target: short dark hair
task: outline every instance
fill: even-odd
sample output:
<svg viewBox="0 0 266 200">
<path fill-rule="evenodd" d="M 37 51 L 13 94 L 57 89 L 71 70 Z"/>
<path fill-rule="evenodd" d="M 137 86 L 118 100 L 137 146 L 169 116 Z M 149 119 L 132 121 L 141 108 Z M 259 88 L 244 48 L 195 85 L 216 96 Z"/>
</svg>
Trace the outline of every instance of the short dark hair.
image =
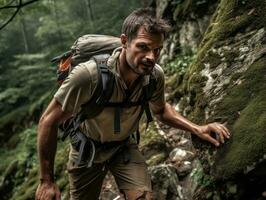
<svg viewBox="0 0 266 200">
<path fill-rule="evenodd" d="M 170 25 L 166 20 L 156 17 L 156 13 L 154 9 L 150 8 L 140 8 L 136 10 L 135 10 L 125 19 L 123 24 L 122 27 L 122 34 L 126 35 L 129 41 L 130 41 L 135 38 L 140 27 L 143 26 L 148 33 L 157 34 L 163 34 L 165 37 L 172 27 Z"/>
</svg>

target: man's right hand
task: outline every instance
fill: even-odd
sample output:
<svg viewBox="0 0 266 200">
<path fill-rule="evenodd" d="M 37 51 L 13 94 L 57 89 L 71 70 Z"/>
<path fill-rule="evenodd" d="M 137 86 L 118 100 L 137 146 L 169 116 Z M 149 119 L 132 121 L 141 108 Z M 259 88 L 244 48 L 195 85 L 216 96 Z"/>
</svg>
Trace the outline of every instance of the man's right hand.
<svg viewBox="0 0 266 200">
<path fill-rule="evenodd" d="M 42 181 L 38 186 L 35 196 L 35 200 L 60 200 L 61 198 L 61 194 L 59 189 L 55 182 L 47 181 Z"/>
</svg>

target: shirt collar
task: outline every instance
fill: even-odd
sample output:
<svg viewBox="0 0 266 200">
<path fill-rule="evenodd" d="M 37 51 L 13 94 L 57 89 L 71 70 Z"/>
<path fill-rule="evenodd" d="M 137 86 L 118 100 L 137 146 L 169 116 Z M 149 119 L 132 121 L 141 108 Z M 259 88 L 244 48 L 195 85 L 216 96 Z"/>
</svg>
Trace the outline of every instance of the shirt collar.
<svg viewBox="0 0 266 200">
<path fill-rule="evenodd" d="M 119 57 L 122 50 L 122 47 L 119 47 L 115 49 L 110 57 L 108 58 L 107 65 L 112 72 L 118 77 L 121 78 L 119 67 Z M 148 84 L 149 82 L 150 75 L 144 75 L 142 79 L 142 85 L 144 86 Z"/>
</svg>

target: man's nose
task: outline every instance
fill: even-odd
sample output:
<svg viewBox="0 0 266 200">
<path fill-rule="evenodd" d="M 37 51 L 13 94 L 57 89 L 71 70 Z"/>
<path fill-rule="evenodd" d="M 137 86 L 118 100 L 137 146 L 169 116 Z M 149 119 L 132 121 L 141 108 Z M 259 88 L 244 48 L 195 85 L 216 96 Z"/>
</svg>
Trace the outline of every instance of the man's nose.
<svg viewBox="0 0 266 200">
<path fill-rule="evenodd" d="M 146 59 L 152 62 L 155 62 L 155 55 L 153 51 L 149 51 L 146 56 Z"/>
</svg>

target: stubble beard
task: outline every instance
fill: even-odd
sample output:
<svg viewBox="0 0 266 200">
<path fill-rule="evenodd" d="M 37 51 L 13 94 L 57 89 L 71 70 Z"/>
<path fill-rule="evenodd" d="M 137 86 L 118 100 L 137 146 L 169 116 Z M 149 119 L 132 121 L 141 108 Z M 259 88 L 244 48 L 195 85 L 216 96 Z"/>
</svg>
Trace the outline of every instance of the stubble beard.
<svg viewBox="0 0 266 200">
<path fill-rule="evenodd" d="M 141 62 L 136 65 L 133 63 L 128 62 L 128 58 L 126 57 L 127 66 L 131 69 L 131 71 L 140 76 L 149 75 L 151 74 L 155 66 L 155 63 L 150 63 L 146 60 L 141 60 Z"/>
<path fill-rule="evenodd" d="M 147 75 L 151 74 L 155 66 L 155 63 L 150 63 L 145 60 L 143 60 L 138 64 L 136 65 L 128 63 L 128 65 L 134 73 L 138 74 L 139 75 Z"/>
<path fill-rule="evenodd" d="M 142 76 L 146 75 L 150 75 L 152 72 L 154 67 L 146 67 L 145 65 L 145 68 L 141 68 L 139 65 L 135 66 L 133 66 L 129 65 L 132 71 L 138 75 Z"/>
</svg>

